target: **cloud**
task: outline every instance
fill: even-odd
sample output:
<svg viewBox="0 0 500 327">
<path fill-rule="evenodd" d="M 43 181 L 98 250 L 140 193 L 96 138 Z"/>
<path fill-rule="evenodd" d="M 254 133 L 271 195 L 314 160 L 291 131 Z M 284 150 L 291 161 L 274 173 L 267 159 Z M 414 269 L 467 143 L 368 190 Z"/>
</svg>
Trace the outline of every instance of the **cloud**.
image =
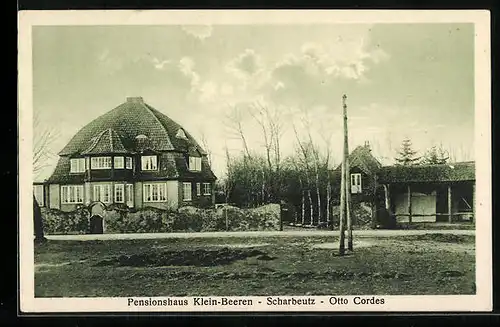
<svg viewBox="0 0 500 327">
<path fill-rule="evenodd" d="M 245 79 L 249 78 L 253 76 L 263 69 L 262 58 L 252 49 L 245 49 L 245 51 L 241 53 L 226 65 L 226 71 L 231 74 L 240 79 Z"/>
<path fill-rule="evenodd" d="M 211 25 L 184 25 L 181 27 L 184 32 L 200 40 L 203 40 L 210 37 L 212 35 L 213 29 Z"/>
<path fill-rule="evenodd" d="M 199 85 L 200 81 L 200 77 L 198 73 L 194 71 L 195 65 L 195 63 L 193 59 L 189 57 L 184 57 L 180 59 L 178 67 L 182 73 L 183 74 L 191 80 L 191 85 L 193 89 L 197 87 Z"/>
<path fill-rule="evenodd" d="M 122 69 L 124 65 L 124 64 L 123 60 L 115 56 L 112 56 L 110 50 L 105 48 L 102 52 L 97 55 L 97 59 L 98 65 L 105 69 L 107 73 L 113 73 Z"/>
</svg>

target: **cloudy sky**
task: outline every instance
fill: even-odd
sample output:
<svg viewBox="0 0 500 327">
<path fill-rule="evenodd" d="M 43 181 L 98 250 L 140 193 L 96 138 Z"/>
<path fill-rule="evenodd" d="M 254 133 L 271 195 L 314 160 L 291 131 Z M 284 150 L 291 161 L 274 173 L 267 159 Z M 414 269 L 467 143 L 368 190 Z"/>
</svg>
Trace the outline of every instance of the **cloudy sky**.
<svg viewBox="0 0 500 327">
<path fill-rule="evenodd" d="M 416 150 L 423 151 L 432 145 L 441 143 L 452 150 L 458 160 L 473 160 L 474 114 L 474 32 L 472 24 L 391 24 L 355 25 L 135 26 L 46 26 L 33 28 L 33 61 L 34 111 L 44 125 L 54 129 L 59 136 L 50 146 L 56 154 L 79 129 L 92 120 L 124 102 L 127 96 L 142 96 L 145 101 L 182 125 L 197 139 L 205 138 L 213 157 L 214 170 L 219 177 L 224 173 L 226 145 L 233 154 L 242 149 L 241 142 L 231 137 L 227 116 L 237 110 L 242 113 L 242 125 L 251 148 L 262 152 L 262 136 L 246 110 L 249 104 L 258 102 L 281 113 L 281 120 L 285 128 L 281 144 L 285 156 L 294 150 L 293 123 L 302 134 L 306 121 L 318 145 L 325 147 L 325 139 L 331 139 L 330 148 L 334 161 L 339 162 L 342 145 L 341 96 L 345 93 L 348 97 L 350 144 L 351 149 L 367 140 L 382 162 L 390 165 L 402 138 L 411 137 Z M 37 179 L 48 178 L 55 164 L 55 158 Z"/>
</svg>

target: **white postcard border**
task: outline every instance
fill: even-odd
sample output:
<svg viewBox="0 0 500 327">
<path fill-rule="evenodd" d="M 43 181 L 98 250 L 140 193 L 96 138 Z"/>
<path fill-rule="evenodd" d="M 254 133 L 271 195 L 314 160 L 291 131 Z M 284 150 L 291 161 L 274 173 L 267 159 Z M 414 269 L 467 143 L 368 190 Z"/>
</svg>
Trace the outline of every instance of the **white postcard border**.
<svg viewBox="0 0 500 327">
<path fill-rule="evenodd" d="M 38 25 L 141 25 L 198 24 L 272 24 L 370 23 L 448 23 L 455 22 L 475 24 L 475 105 L 476 205 L 476 216 L 488 218 L 492 216 L 491 191 L 491 125 L 490 18 L 489 11 L 481 10 L 442 11 L 414 10 L 322 10 L 291 11 L 287 10 L 245 11 L 216 10 L 212 11 L 184 11 L 132 10 L 96 11 L 23 11 L 19 13 L 19 62 L 18 66 L 19 82 L 19 196 L 19 271 L 20 311 L 25 313 L 46 312 L 154 312 L 176 311 L 180 312 L 261 311 L 390 311 L 396 312 L 491 311 L 492 305 L 492 219 L 477 219 L 476 224 L 476 295 L 376 296 L 384 299 L 384 305 L 357 305 L 353 303 L 355 296 L 307 296 L 314 299 L 317 305 L 283 306 L 266 305 L 267 297 L 227 297 L 231 299 L 245 299 L 254 301 L 252 306 L 193 306 L 193 298 L 187 296 L 188 306 L 128 306 L 129 298 L 34 298 L 34 258 L 32 206 L 32 169 L 31 165 L 32 133 L 32 70 L 31 27 Z M 348 305 L 330 305 L 330 297 L 348 298 Z M 152 300 L 167 300 L 167 297 L 153 297 Z M 150 298 L 136 297 L 137 300 Z M 219 300 L 223 297 L 210 297 Z M 284 299 L 293 297 L 279 296 Z"/>
</svg>

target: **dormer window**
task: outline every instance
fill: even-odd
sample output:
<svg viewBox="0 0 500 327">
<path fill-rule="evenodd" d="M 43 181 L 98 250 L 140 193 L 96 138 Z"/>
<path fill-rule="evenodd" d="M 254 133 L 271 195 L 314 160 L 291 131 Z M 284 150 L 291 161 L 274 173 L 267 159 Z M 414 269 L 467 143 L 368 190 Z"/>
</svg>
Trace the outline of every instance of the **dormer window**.
<svg viewBox="0 0 500 327">
<path fill-rule="evenodd" d="M 157 170 L 157 156 L 153 155 L 149 155 L 151 156 L 142 156 L 141 159 L 141 169 L 146 171 Z"/>
<path fill-rule="evenodd" d="M 126 169 L 132 169 L 132 159 L 131 157 L 127 157 L 125 158 L 126 162 Z"/>
<path fill-rule="evenodd" d="M 80 173 L 85 172 L 85 159 L 83 158 L 76 158 L 74 159 L 70 159 L 70 173 Z"/>
<path fill-rule="evenodd" d="M 187 140 L 187 137 L 183 129 L 181 127 L 177 132 L 176 136 L 177 138 Z"/>
<path fill-rule="evenodd" d="M 361 174 L 359 173 L 354 173 L 350 175 L 351 187 L 351 193 L 353 194 L 362 193 Z"/>
<path fill-rule="evenodd" d="M 122 156 L 118 157 L 114 157 L 114 168 L 117 169 L 124 169 L 124 157 L 120 157 Z"/>
<path fill-rule="evenodd" d="M 94 169 L 110 169 L 111 167 L 111 157 L 92 157 L 91 160 L 91 168 Z"/>
<path fill-rule="evenodd" d="M 189 170 L 194 171 L 201 171 L 201 157 L 196 157 L 190 156 L 189 159 Z"/>
</svg>

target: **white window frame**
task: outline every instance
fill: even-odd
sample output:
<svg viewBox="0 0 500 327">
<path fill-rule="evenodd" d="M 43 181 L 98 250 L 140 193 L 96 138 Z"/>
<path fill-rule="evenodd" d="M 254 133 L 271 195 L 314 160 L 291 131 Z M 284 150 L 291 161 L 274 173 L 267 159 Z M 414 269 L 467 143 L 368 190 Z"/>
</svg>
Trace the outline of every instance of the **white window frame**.
<svg viewBox="0 0 500 327">
<path fill-rule="evenodd" d="M 125 160 L 123 156 L 118 156 L 114 157 L 114 168 L 117 169 L 124 169 L 125 167 Z"/>
<path fill-rule="evenodd" d="M 134 194 L 134 185 L 132 184 L 126 184 L 125 201 L 129 207 L 133 207 L 135 200 L 134 202 L 135 197 Z"/>
<path fill-rule="evenodd" d="M 109 156 L 105 156 L 103 157 L 91 157 L 91 169 L 94 169 L 98 170 L 103 169 L 111 169 L 111 157 Z"/>
<path fill-rule="evenodd" d="M 93 187 L 92 197 L 93 201 L 99 201 L 105 203 L 111 203 L 111 200 L 113 196 L 113 194 L 111 191 L 111 184 L 94 184 Z M 106 193 L 105 191 L 107 188 L 107 199 L 105 195 Z M 98 192 L 98 197 L 97 195 Z"/>
<path fill-rule="evenodd" d="M 199 183 L 196 183 L 196 190 L 197 196 L 200 196 L 201 194 L 201 183 L 197 182 Z"/>
<path fill-rule="evenodd" d="M 141 156 L 141 170 L 146 171 L 153 171 L 158 170 L 158 163 L 157 156 L 155 155 L 149 155 L 147 156 Z"/>
<path fill-rule="evenodd" d="M 354 194 L 358 194 L 362 193 L 362 177 L 361 173 L 353 173 L 351 174 L 350 175 L 350 183 L 351 193 Z"/>
<path fill-rule="evenodd" d="M 167 195 L 167 187 L 166 183 L 146 183 L 144 184 L 143 185 L 143 202 L 148 203 L 166 202 L 168 198 Z"/>
<path fill-rule="evenodd" d="M 83 203 L 83 199 L 84 195 L 83 185 L 64 185 L 62 186 L 61 187 L 61 203 L 64 204 L 78 204 Z"/>
<path fill-rule="evenodd" d="M 201 171 L 201 157 L 191 156 L 189 158 L 189 170 L 192 171 Z"/>
<path fill-rule="evenodd" d="M 132 169 L 132 157 L 125 157 L 125 161 L 126 169 Z"/>
<path fill-rule="evenodd" d="M 203 183 L 203 195 L 211 195 L 211 184 L 209 183 Z"/>
<path fill-rule="evenodd" d="M 125 203 L 125 184 L 114 184 L 114 202 L 117 203 Z M 121 195 L 121 199 L 120 200 L 119 195 Z M 121 193 L 121 194 L 118 193 L 122 192 Z"/>
<path fill-rule="evenodd" d="M 192 183 L 190 182 L 183 182 L 183 201 L 192 201 Z"/>
<path fill-rule="evenodd" d="M 86 165 L 85 160 L 85 158 L 71 158 L 70 161 L 70 173 L 81 173 L 85 172 Z"/>
</svg>

